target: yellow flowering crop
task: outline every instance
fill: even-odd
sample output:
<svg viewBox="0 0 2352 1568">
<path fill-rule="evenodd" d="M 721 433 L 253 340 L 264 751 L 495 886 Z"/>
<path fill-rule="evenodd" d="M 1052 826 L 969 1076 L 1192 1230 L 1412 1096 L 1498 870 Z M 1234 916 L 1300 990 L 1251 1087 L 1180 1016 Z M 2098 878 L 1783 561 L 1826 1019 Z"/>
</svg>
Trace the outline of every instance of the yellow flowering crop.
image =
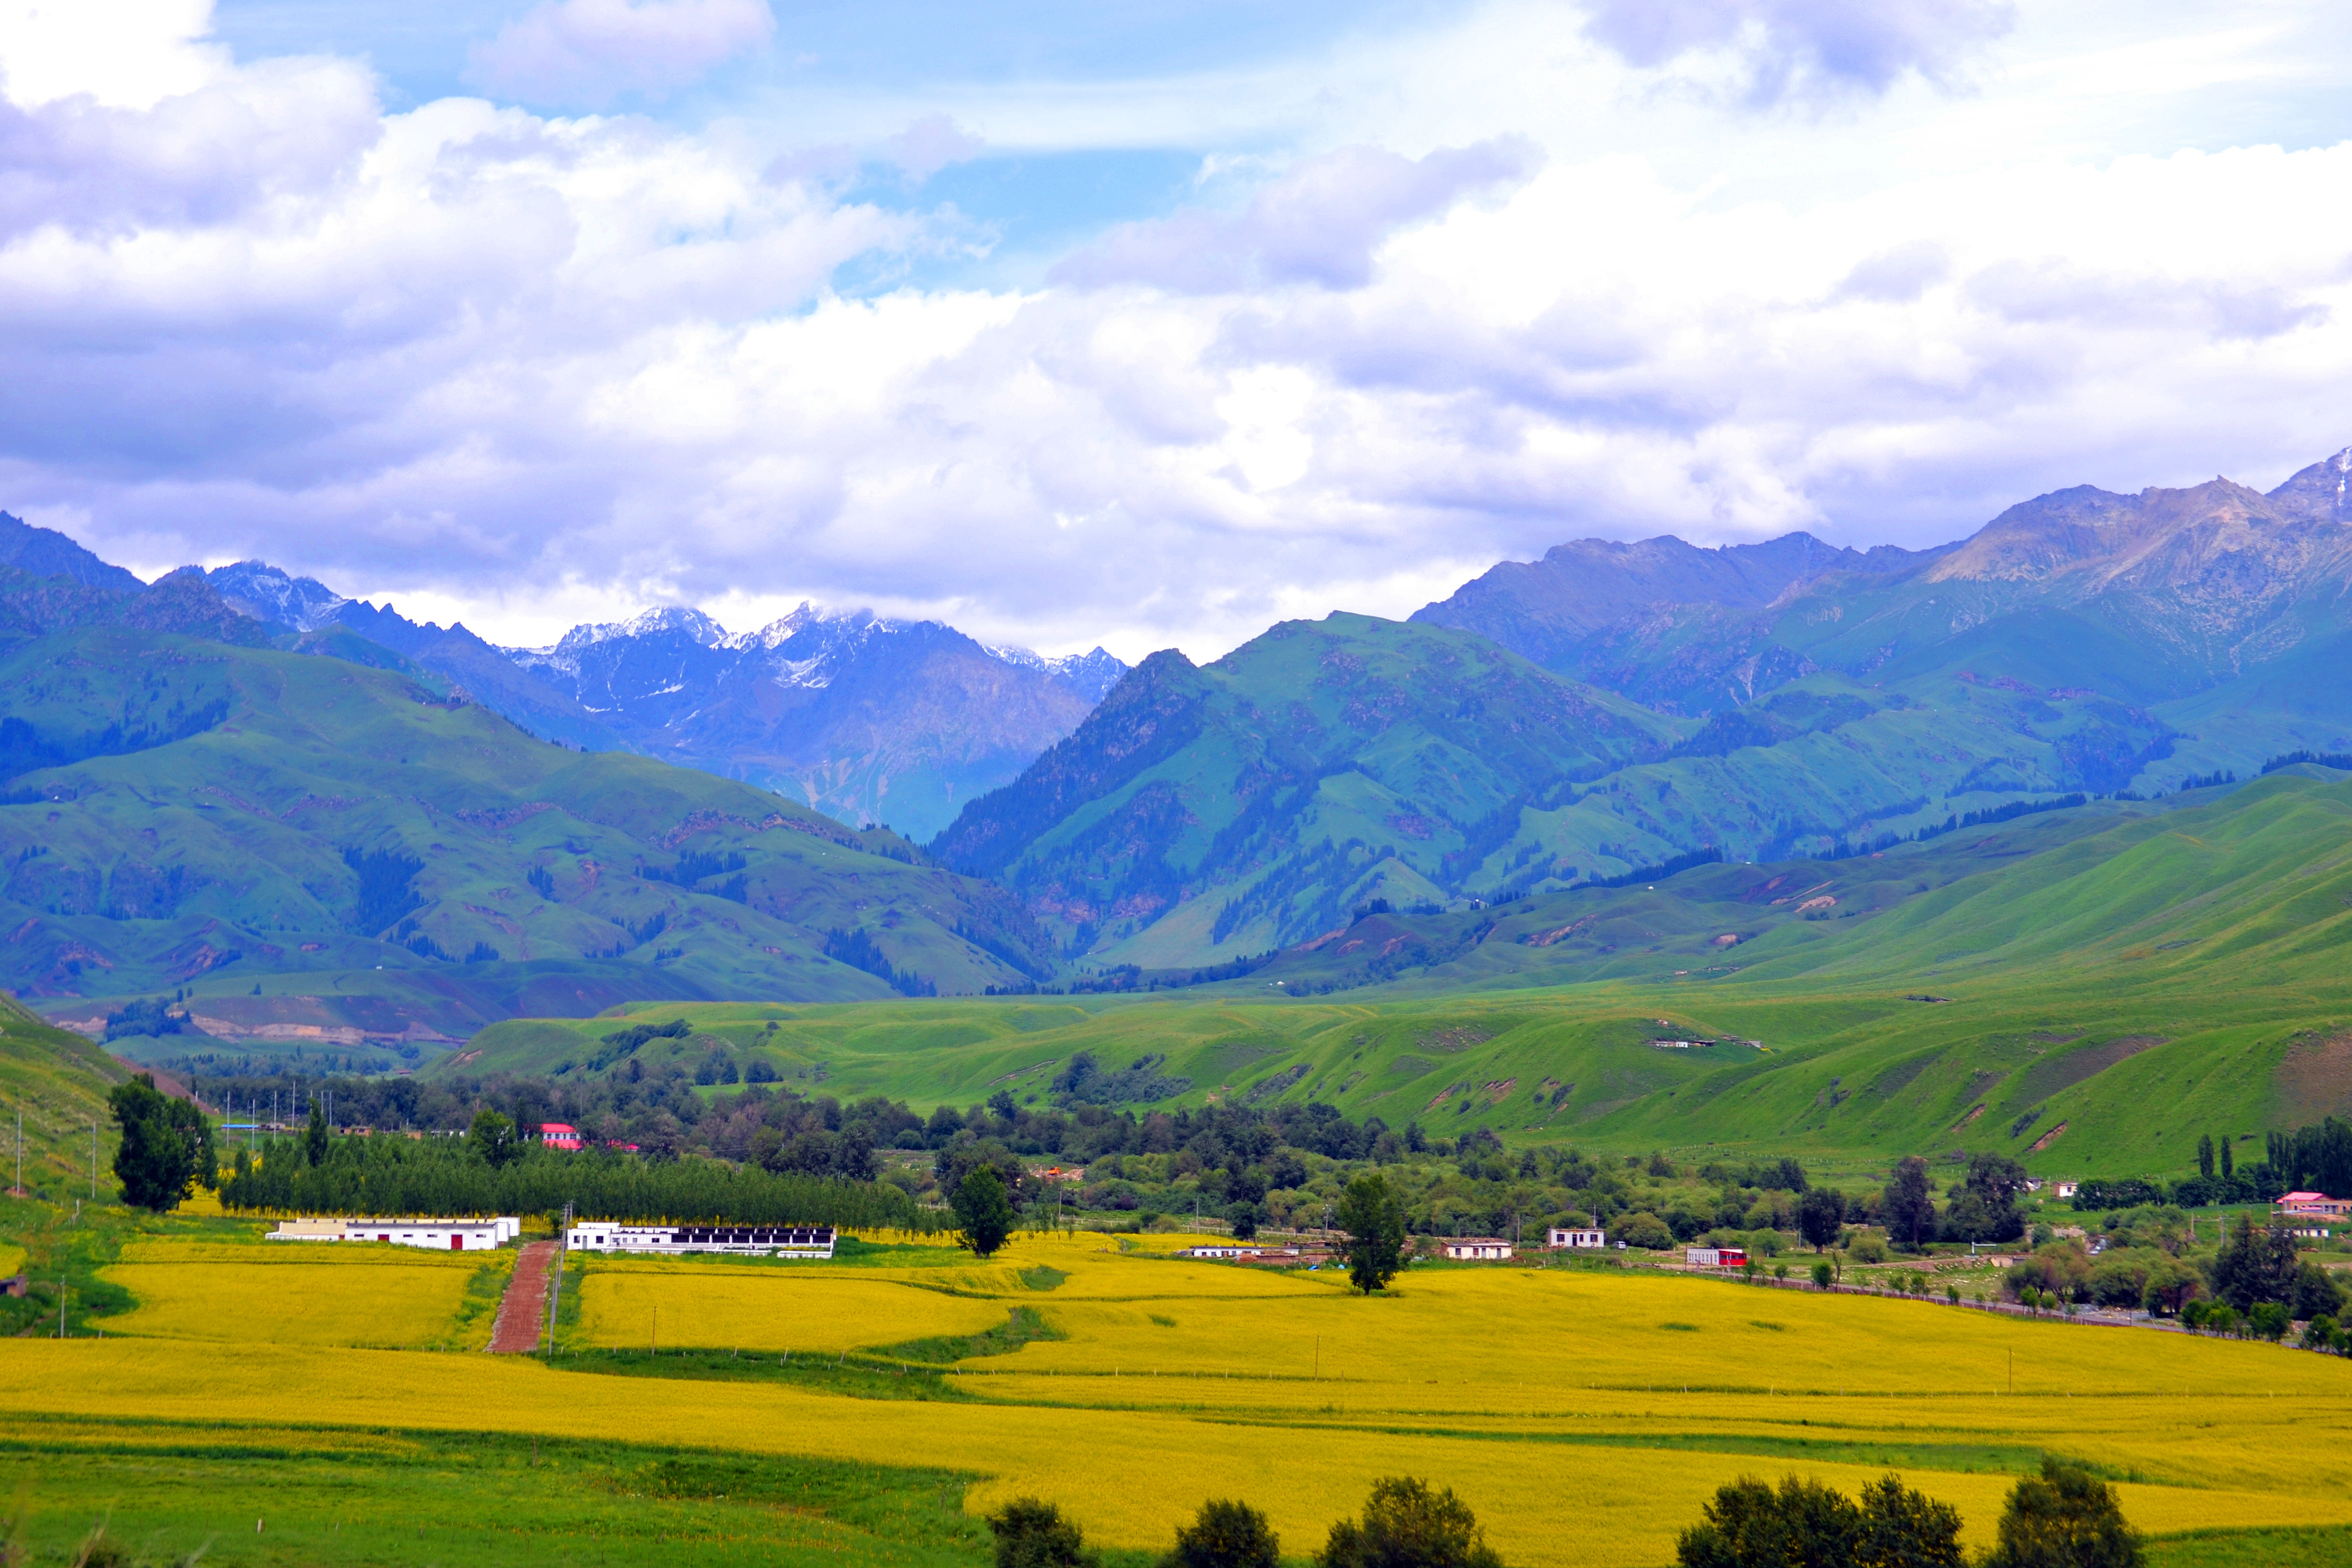
<svg viewBox="0 0 2352 1568">
<path fill-rule="evenodd" d="M 214 1342 L 200 1357 L 149 1341 L 0 1342 L 0 1409 L 353 1428 L 618 1432 L 640 1442 L 961 1468 L 976 1476 L 970 1509 L 1032 1491 L 1060 1503 L 1105 1544 L 1158 1550 L 1204 1497 L 1240 1496 L 1265 1509 L 1299 1556 L 1382 1475 L 1420 1474 L 1463 1494 L 1514 1568 L 1661 1565 L 1714 1489 L 1740 1475 L 1811 1474 L 1849 1491 L 1887 1471 L 1963 1509 L 1971 1542 L 1985 1543 L 2014 1472 L 2044 1448 L 2110 1467 L 2131 1519 L 2150 1531 L 2352 1521 L 2352 1363 L 2269 1345 L 2006 1319 L 1923 1301 L 1853 1298 L 1608 1270 L 1412 1269 L 1383 1298 L 1351 1297 L 1338 1279 L 1171 1259 L 1097 1237 L 1021 1237 L 996 1258 L 921 1268 L 593 1258 L 567 1272 L 583 1310 L 575 1344 L 643 1345 L 658 1307 L 662 1346 L 740 1346 L 744 1354 L 857 1348 L 997 1327 L 1012 1306 L 1034 1308 L 1061 1336 L 959 1368 L 961 1403 L 856 1399 L 794 1384 L 612 1376 L 534 1360 L 327 1348 L 385 1339 L 393 1318 L 445 1324 L 468 1275 L 456 1259 L 385 1248 L 323 1247 L 308 1262 L 291 1248 L 138 1243 L 115 1272 L 143 1301 L 122 1323 Z"/>
<path fill-rule="evenodd" d="M 566 1286 L 578 1291 L 582 1319 L 569 1343 L 593 1348 L 667 1346 L 834 1352 L 940 1335 L 971 1334 L 1004 1324 L 1008 1308 L 994 1299 L 971 1299 L 845 1270 L 821 1275 L 777 1267 L 728 1268 L 722 1265 L 648 1262 L 600 1261 Z"/>
<path fill-rule="evenodd" d="M 101 1277 L 128 1289 L 140 1303 L 132 1311 L 102 1321 L 104 1334 L 223 1342 L 233 1345 L 424 1347 L 445 1343 L 466 1344 L 485 1341 L 492 1313 L 462 1329 L 457 1320 L 470 1278 L 487 1260 L 478 1256 L 462 1269 L 426 1253 L 402 1264 L 385 1255 L 394 1249 L 351 1249 L 358 1258 L 260 1258 L 245 1248 L 218 1248 L 236 1255 L 235 1260 L 189 1260 L 115 1263 Z"/>
</svg>

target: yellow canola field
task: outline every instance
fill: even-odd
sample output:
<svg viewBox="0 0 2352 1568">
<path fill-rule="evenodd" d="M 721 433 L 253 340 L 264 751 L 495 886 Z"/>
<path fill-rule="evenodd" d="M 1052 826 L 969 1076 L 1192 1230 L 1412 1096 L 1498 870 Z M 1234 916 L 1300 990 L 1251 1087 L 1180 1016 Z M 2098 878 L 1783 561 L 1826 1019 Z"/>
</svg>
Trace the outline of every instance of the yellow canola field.
<svg viewBox="0 0 2352 1568">
<path fill-rule="evenodd" d="M 796 1274 L 782 1268 L 599 1261 L 565 1286 L 577 1290 L 582 1310 L 578 1327 L 566 1332 L 565 1344 L 575 1347 L 683 1347 L 833 1352 L 935 1336 L 977 1333 L 1006 1323 L 1009 1307 L 998 1299 L 964 1297 L 864 1274 Z"/>
<path fill-rule="evenodd" d="M 468 1284 L 485 1267 L 504 1273 L 511 1269 L 512 1251 L 463 1258 L 423 1250 L 341 1244 L 278 1249 L 163 1240 L 126 1246 L 124 1260 L 101 1270 L 101 1278 L 128 1289 L 139 1304 L 131 1311 L 101 1320 L 101 1332 L 110 1335 L 224 1342 L 241 1345 L 416 1348 L 485 1343 L 494 1311 L 478 1310 L 472 1323 L 459 1325 Z"/>
<path fill-rule="evenodd" d="M 568 1273 L 583 1310 L 572 1343 L 642 1345 L 657 1307 L 662 1344 L 834 1351 L 990 1329 L 1026 1305 L 1065 1337 L 964 1364 L 965 1403 L 866 1401 L 791 1385 L 611 1376 L 511 1358 L 470 1358 L 463 1402 L 447 1398 L 452 1365 L 428 1354 L 306 1349 L 367 1339 L 350 1319 L 266 1351 L 241 1345 L 292 1279 L 366 1295 L 376 1325 L 383 1291 L 467 1279 L 454 1258 L 354 1248 L 312 1265 L 233 1246 L 132 1251 L 143 1318 L 237 1325 L 205 1358 L 133 1342 L 0 1342 L 0 1409 L 298 1424 L 319 1415 L 299 1389 L 333 1385 L 336 1424 L 357 1427 L 624 1432 L 637 1441 L 961 1468 L 979 1477 L 966 1505 L 979 1510 L 1025 1490 L 1059 1501 L 1108 1544 L 1157 1550 L 1204 1497 L 1238 1494 L 1270 1510 L 1292 1553 L 1305 1555 L 1381 1475 L 1417 1473 L 1463 1492 L 1515 1568 L 1668 1563 L 1675 1537 L 1717 1487 L 1742 1474 L 1806 1473 L 1851 1491 L 1887 1469 L 1963 1509 L 1972 1542 L 1983 1544 L 2016 1468 L 2045 1447 L 2146 1479 L 2122 1488 L 2126 1512 L 2147 1531 L 2352 1522 L 2352 1363 L 2258 1344 L 2004 1319 L 1927 1302 L 1838 1297 L 1654 1275 L 1517 1268 L 1414 1270 L 1386 1299 L 1352 1298 L 1335 1280 L 1118 1252 L 1099 1238 L 1021 1238 L 992 1261 L 881 1268 L 594 1258 Z"/>
<path fill-rule="evenodd" d="M 13 1277 L 23 1268 L 26 1255 L 23 1247 L 0 1242 L 0 1278 Z"/>
<path fill-rule="evenodd" d="M 0 1344 L 0 1407 L 36 1414 L 294 1424 L 320 1410 L 314 1390 L 332 1387 L 336 1422 L 360 1427 L 625 1432 L 637 1442 L 955 1467 L 986 1477 L 967 1498 L 976 1510 L 1024 1491 L 1041 1494 L 1068 1508 L 1094 1537 L 1119 1547 L 1164 1548 L 1174 1525 L 1211 1495 L 1243 1495 L 1267 1510 L 1293 1553 L 1312 1551 L 1333 1519 L 1356 1510 L 1375 1477 L 1412 1472 L 1456 1488 L 1478 1512 L 1507 1562 L 1528 1568 L 1623 1568 L 1672 1562 L 1674 1536 L 1717 1486 L 1741 1473 L 1805 1473 L 1850 1491 L 1882 1473 L 1876 1467 L 1636 1447 L 1594 1447 L 1481 1436 L 1260 1422 L 1179 1413 L 840 1399 L 776 1385 L 619 1377 L 551 1370 L 528 1358 L 467 1358 L 462 1402 L 448 1397 L 459 1368 L 433 1354 L 300 1349 L 190 1358 L 176 1349 L 129 1341 L 21 1342 Z M 2123 1485 L 2126 1511 L 2147 1530 L 2352 1522 L 2352 1502 L 2313 1493 Z M 1905 1479 L 1964 1510 L 1972 1542 L 1985 1543 L 2011 1477 L 1912 1468 Z M 2045 1399 L 2018 1402 L 2031 1418 L 2049 1413 Z"/>
</svg>

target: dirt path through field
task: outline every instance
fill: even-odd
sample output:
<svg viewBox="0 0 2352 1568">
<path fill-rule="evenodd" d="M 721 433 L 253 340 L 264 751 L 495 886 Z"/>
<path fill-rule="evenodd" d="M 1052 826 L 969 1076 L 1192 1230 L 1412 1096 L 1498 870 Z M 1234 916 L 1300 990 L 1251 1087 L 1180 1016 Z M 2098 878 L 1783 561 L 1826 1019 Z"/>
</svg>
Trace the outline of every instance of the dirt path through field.
<svg viewBox="0 0 2352 1568">
<path fill-rule="evenodd" d="M 539 1348 L 544 1320 L 550 1270 L 558 1243 L 551 1240 L 525 1245 L 520 1248 L 510 1282 L 502 1298 L 489 1347 L 491 1353 L 528 1353 Z"/>
</svg>

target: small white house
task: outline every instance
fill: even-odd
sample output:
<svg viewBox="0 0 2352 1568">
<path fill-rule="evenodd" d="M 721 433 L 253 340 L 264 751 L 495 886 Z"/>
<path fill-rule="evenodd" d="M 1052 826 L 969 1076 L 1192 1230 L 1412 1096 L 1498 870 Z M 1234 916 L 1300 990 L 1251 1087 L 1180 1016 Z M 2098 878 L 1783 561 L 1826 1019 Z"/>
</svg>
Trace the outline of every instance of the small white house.
<svg viewBox="0 0 2352 1568">
<path fill-rule="evenodd" d="M 1441 1244 L 1443 1255 L 1450 1258 L 1467 1260 L 1507 1260 L 1512 1258 L 1514 1251 L 1513 1244 L 1506 1239 L 1492 1237 L 1458 1237 L 1444 1239 Z"/>
<path fill-rule="evenodd" d="M 2074 1198 L 2080 1190 L 2080 1183 L 2076 1180 L 2060 1179 L 2054 1183 L 2055 1196 L 2063 1200 Z"/>
<path fill-rule="evenodd" d="M 264 1238 L 297 1241 L 335 1241 L 373 1242 L 439 1250 L 488 1250 L 520 1237 L 519 1216 L 496 1216 L 485 1218 L 299 1218 L 283 1222 Z"/>
<path fill-rule="evenodd" d="M 669 1255 L 717 1253 L 823 1260 L 833 1258 L 836 1236 L 833 1226 L 688 1226 L 625 1225 L 610 1221 L 585 1221 L 575 1225 L 566 1235 L 566 1247 L 572 1249 Z"/>
<path fill-rule="evenodd" d="M 1601 1228 L 1552 1227 L 1548 1231 L 1547 1245 L 1550 1249 L 1599 1249 L 1606 1247 L 1606 1234 Z"/>
</svg>

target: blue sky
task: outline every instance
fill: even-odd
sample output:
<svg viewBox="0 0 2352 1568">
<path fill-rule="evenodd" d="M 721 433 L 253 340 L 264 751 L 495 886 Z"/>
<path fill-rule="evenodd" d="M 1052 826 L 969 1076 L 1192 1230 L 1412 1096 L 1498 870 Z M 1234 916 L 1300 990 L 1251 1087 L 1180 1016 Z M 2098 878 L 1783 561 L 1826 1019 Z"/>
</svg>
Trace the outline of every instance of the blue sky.
<svg viewBox="0 0 2352 1568">
<path fill-rule="evenodd" d="M 2079 5 L 2019 0 L 1517 0 L 1453 5 L 785 5 L 773 0 L 530 0 L 524 4 L 125 0 L 109 8 L 0 11 L 0 83 L 13 127 L 0 204 L 0 504 L 144 572 L 255 556 L 517 643 L 658 604 L 696 603 L 739 629 L 814 601 L 948 619 L 992 640 L 1214 656 L 1282 616 L 1407 612 L 1490 564 L 1584 534 L 1730 542 L 1804 528 L 1840 542 L 1925 544 L 1966 533 L 2011 501 L 2072 482 L 2130 489 L 2229 474 L 2265 488 L 2352 440 L 2343 394 L 2352 369 L 2352 8 L 2315 3 Z"/>
</svg>

